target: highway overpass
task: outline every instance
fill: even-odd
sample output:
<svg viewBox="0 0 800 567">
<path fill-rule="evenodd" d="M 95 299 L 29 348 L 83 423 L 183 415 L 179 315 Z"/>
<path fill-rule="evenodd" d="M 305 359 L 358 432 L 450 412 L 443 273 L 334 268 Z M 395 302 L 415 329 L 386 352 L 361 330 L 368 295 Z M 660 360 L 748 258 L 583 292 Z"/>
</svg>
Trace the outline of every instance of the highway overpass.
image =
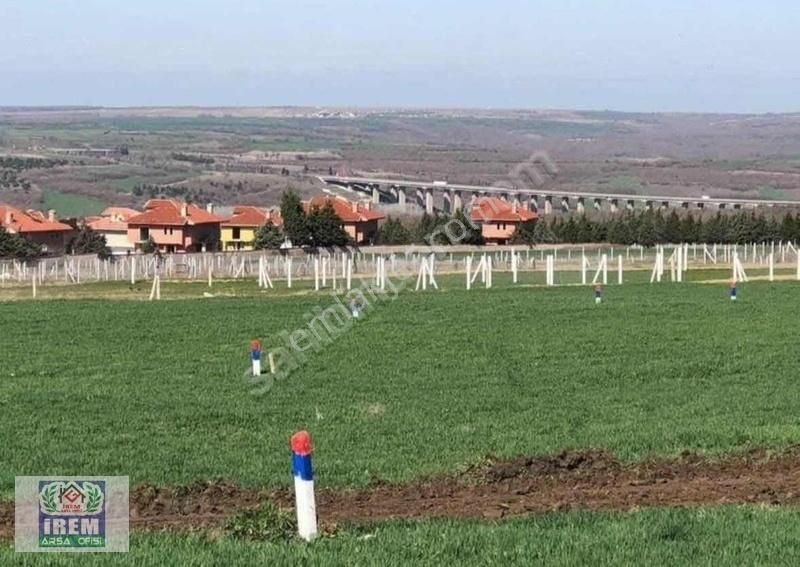
<svg viewBox="0 0 800 567">
<path fill-rule="evenodd" d="M 446 213 L 461 209 L 467 201 L 485 195 L 493 195 L 518 204 L 527 204 L 531 209 L 550 215 L 554 210 L 583 212 L 590 207 L 596 210 L 607 210 L 614 212 L 623 208 L 633 210 L 638 205 L 642 208 L 664 208 L 675 207 L 705 209 L 735 209 L 769 207 L 800 207 L 799 201 L 726 198 L 664 196 L 560 191 L 545 189 L 524 189 L 493 186 L 480 186 L 408 180 L 359 177 L 319 176 L 323 183 L 366 193 L 371 196 L 373 203 L 392 202 L 405 205 L 409 202 L 415 203 L 431 215 L 434 211 L 437 197 Z"/>
</svg>

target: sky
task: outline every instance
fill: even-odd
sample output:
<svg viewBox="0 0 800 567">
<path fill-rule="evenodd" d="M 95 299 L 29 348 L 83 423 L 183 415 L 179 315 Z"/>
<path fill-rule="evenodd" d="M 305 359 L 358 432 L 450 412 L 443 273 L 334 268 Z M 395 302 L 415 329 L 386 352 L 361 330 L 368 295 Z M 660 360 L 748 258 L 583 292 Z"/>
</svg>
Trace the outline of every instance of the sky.
<svg viewBox="0 0 800 567">
<path fill-rule="evenodd" d="M 0 105 L 194 106 L 254 106 L 295 105 L 387 107 L 552 108 L 649 112 L 800 112 L 800 3 L 795 0 L 483 0 L 279 0 L 136 0 L 125 2 L 90 0 L 0 0 Z"/>
</svg>

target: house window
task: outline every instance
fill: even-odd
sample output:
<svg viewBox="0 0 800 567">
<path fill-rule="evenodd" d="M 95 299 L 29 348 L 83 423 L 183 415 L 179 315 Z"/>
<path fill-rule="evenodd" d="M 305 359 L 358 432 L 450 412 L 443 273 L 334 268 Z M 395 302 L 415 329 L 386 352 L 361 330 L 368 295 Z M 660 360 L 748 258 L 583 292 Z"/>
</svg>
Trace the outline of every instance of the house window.
<svg viewBox="0 0 800 567">
<path fill-rule="evenodd" d="M 502 224 L 498 223 L 496 225 L 497 230 L 501 230 L 501 225 Z"/>
<path fill-rule="evenodd" d="M 140 229 L 139 240 L 142 241 L 147 241 L 149 238 L 149 227 L 141 227 Z"/>
<path fill-rule="evenodd" d="M 235 240 L 239 240 L 241 237 L 241 229 L 239 228 L 233 228 L 232 230 L 233 236 L 231 237 Z"/>
</svg>

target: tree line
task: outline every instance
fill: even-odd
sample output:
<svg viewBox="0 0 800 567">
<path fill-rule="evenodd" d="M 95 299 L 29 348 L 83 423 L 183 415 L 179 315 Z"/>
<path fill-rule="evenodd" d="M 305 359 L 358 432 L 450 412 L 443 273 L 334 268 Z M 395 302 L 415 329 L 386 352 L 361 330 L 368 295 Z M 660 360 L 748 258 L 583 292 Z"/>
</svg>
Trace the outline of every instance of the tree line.
<svg viewBox="0 0 800 567">
<path fill-rule="evenodd" d="M 310 246 L 315 247 L 325 247 L 344 246 L 351 243 L 351 239 L 342 226 L 343 221 L 336 213 L 332 204 L 328 202 L 322 207 L 313 207 L 307 214 L 298 195 L 293 191 L 289 190 L 282 194 L 280 208 L 283 225 L 279 227 L 269 222 L 260 227 L 256 233 L 254 245 L 255 249 L 277 249 L 288 239 L 294 247 Z"/>
<path fill-rule="evenodd" d="M 565 218 L 555 217 L 550 220 L 542 218 L 521 223 L 511 237 L 510 243 L 528 245 L 559 243 L 605 243 L 650 246 L 669 243 L 706 243 L 737 244 L 778 241 L 800 241 L 800 214 L 785 213 L 781 218 L 741 210 L 734 213 L 718 213 L 710 217 L 695 216 L 691 214 L 680 215 L 674 210 L 665 215 L 661 210 L 631 211 L 605 218 L 593 218 L 586 215 L 573 215 Z M 484 244 L 480 230 L 459 211 L 454 216 L 424 215 L 418 220 L 401 221 L 395 218 L 388 218 L 379 229 L 376 243 L 387 245 L 422 244 Z M 437 230 L 454 219 L 459 220 L 466 229 L 453 243 L 443 230 Z"/>
</svg>

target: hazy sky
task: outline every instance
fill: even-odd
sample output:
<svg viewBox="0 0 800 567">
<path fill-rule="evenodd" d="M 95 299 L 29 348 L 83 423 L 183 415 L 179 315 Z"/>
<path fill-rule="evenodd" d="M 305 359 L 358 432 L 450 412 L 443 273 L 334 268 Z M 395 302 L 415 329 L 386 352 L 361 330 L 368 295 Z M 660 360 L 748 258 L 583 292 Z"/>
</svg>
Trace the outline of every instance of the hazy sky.
<svg viewBox="0 0 800 567">
<path fill-rule="evenodd" d="M 577 108 L 646 111 L 710 111 L 755 112 L 800 111 L 800 3 L 795 0 L 492 0 L 372 0 L 158 0 L 0 0 L 0 105 L 326 105 Z"/>
</svg>

